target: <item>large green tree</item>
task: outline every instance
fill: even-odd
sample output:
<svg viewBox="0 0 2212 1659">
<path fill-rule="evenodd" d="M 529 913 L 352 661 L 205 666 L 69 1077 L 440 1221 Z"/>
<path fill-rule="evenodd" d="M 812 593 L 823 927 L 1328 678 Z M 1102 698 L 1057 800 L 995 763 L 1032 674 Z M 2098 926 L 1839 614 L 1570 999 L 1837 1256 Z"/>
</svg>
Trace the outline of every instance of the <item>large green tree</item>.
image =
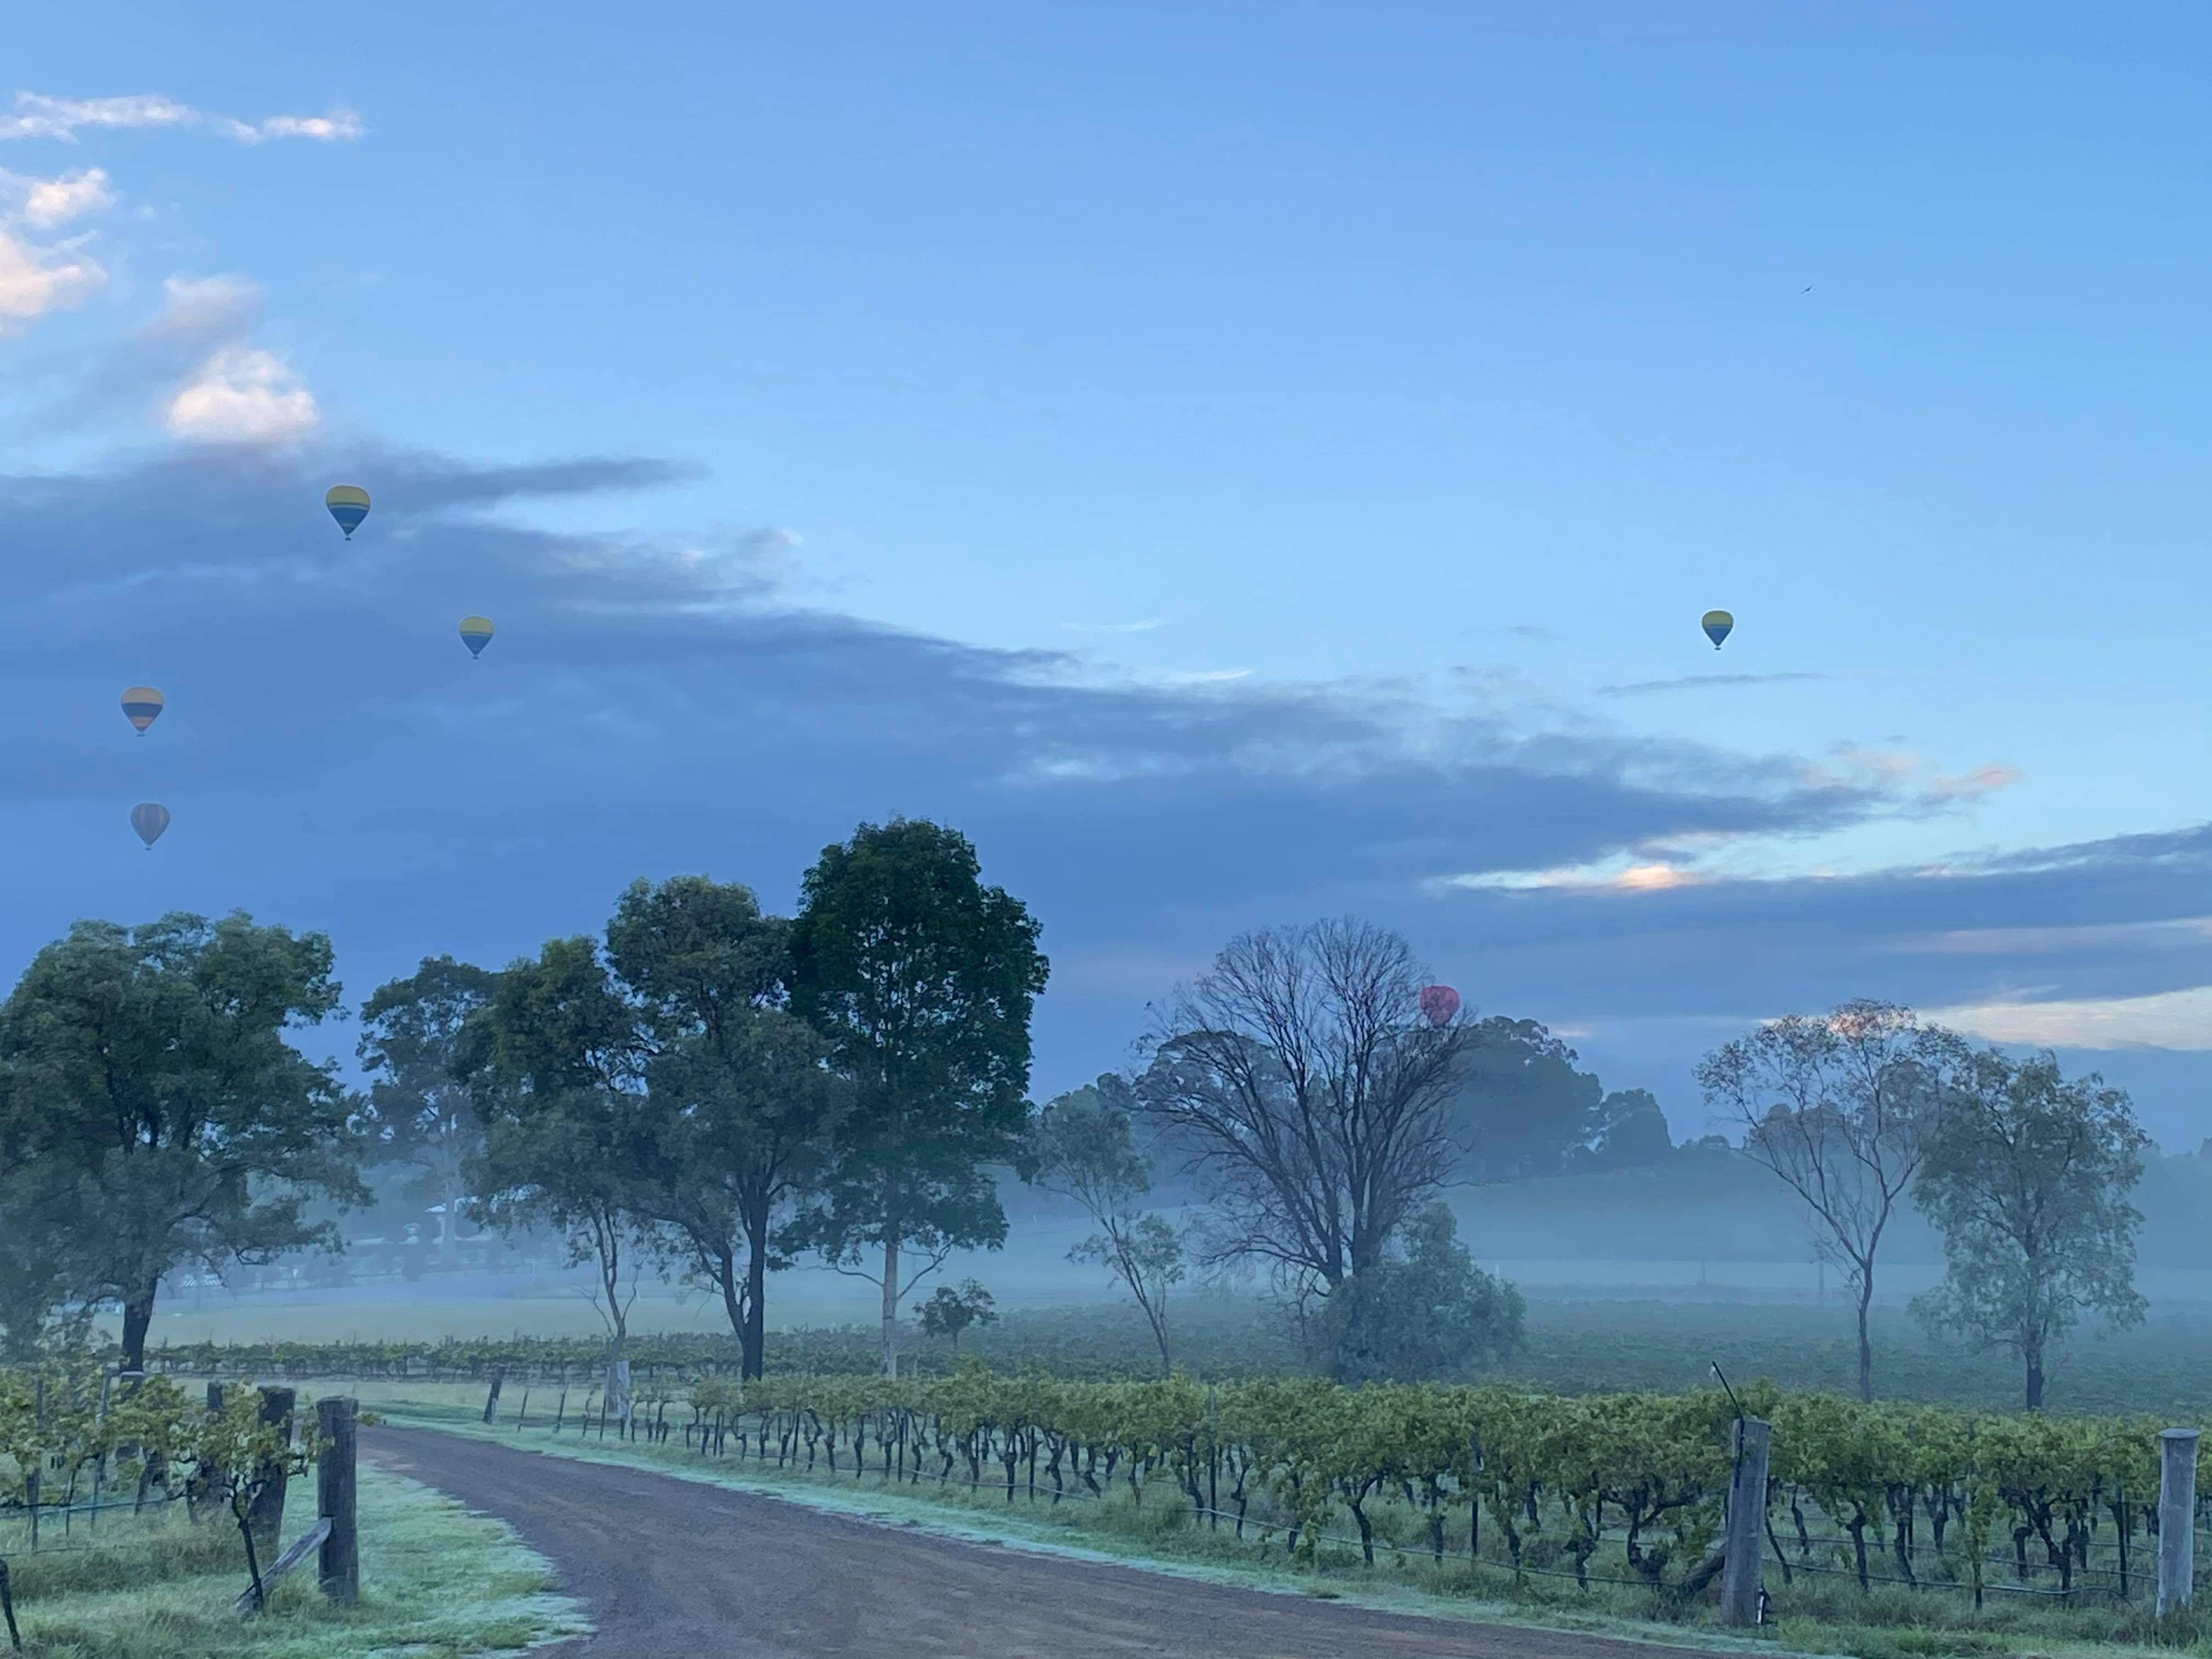
<svg viewBox="0 0 2212 1659">
<path fill-rule="evenodd" d="M 306 1206 L 319 1196 L 345 1205 L 367 1198 L 356 1172 L 362 1147 L 348 1128 L 348 1101 L 330 1066 L 308 1060 L 286 1036 L 337 1011 L 340 995 L 328 939 L 257 925 L 241 913 L 215 921 L 178 912 L 137 928 L 87 920 L 39 952 L 0 1012 L 0 1062 L 8 1072 L 3 1181 L 29 1182 L 46 1213 L 68 1216 L 68 1278 L 82 1297 L 121 1302 L 125 1365 L 140 1369 L 161 1278 L 188 1261 L 217 1272 L 230 1262 L 266 1263 L 284 1251 L 338 1243 L 334 1224 L 308 1221 Z"/>
<path fill-rule="evenodd" d="M 1993 1048 L 1972 1056 L 1927 1144 L 1913 1195 L 1944 1235 L 1947 1274 L 1940 1288 L 1915 1300 L 1915 1310 L 1931 1328 L 1963 1333 L 1984 1346 L 2009 1349 L 2024 1363 L 2026 1407 L 2042 1408 L 2051 1348 L 2087 1314 L 2098 1314 L 2117 1326 L 2141 1322 L 2147 1304 L 2132 1283 L 2140 1214 L 2127 1200 L 2142 1174 L 2149 1139 L 2138 1126 L 2127 1096 L 2094 1073 L 2066 1080 L 2051 1053 L 2017 1061 Z"/>
<path fill-rule="evenodd" d="M 357 1058 L 371 1082 L 359 1119 L 374 1160 L 407 1170 L 411 1186 L 441 1206 L 441 1257 L 451 1265 L 465 1199 L 468 1169 L 483 1152 L 483 1125 L 460 1073 L 467 1023 L 489 1004 L 498 977 L 491 971 L 445 956 L 423 958 L 415 974 L 380 987 L 362 1007 Z"/>
<path fill-rule="evenodd" d="M 743 1375 L 760 1376 L 764 1361 L 766 1273 L 793 1261 L 781 1231 L 797 1198 L 823 1170 L 830 1133 L 848 1106 L 849 1090 L 826 1064 L 828 1044 L 814 1029 L 781 1008 L 790 973 L 789 922 L 764 915 L 750 888 L 686 876 L 654 886 L 641 881 L 626 890 L 607 929 L 608 959 L 637 1013 L 656 1146 L 636 1201 L 675 1243 L 692 1277 L 718 1292 L 741 1346 Z"/>
<path fill-rule="evenodd" d="M 963 835 L 927 821 L 894 819 L 884 825 L 861 824 L 848 842 L 828 847 L 805 877 L 793 933 L 793 1008 L 826 1037 L 832 1062 L 853 1087 L 853 1103 L 818 1200 L 810 1206 L 804 1237 L 835 1267 L 878 1285 L 884 1370 L 896 1375 L 901 1303 L 917 1281 L 942 1265 L 953 1249 L 1002 1244 L 1007 1225 L 988 1164 L 1012 1163 L 1025 1121 L 1032 1001 L 1047 983 L 1048 962 L 1037 947 L 1041 927 L 1017 898 L 981 881 L 976 851 Z"/>
</svg>

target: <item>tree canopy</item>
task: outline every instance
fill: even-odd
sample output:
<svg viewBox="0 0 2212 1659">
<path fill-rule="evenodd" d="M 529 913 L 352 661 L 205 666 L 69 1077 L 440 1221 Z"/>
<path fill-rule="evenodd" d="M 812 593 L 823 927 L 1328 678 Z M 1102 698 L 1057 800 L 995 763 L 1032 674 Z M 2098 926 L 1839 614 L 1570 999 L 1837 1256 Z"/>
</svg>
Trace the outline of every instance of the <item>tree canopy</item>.
<svg viewBox="0 0 2212 1659">
<path fill-rule="evenodd" d="M 1041 927 L 1017 898 L 982 882 L 975 850 L 963 835 L 928 822 L 896 818 L 885 825 L 861 824 L 848 842 L 828 847 L 805 878 L 793 935 L 792 1009 L 825 1036 L 830 1064 L 849 1082 L 852 1106 L 839 1131 L 836 1155 L 798 1233 L 834 1265 L 878 1285 L 884 1370 L 896 1375 L 900 1308 L 906 1294 L 956 1248 L 997 1247 L 1007 1227 L 987 1164 L 1012 1164 L 1026 1116 L 1032 1003 L 1046 984 L 1049 964 L 1037 947 Z"/>
<path fill-rule="evenodd" d="M 179 1263 L 267 1262 L 283 1251 L 337 1243 L 334 1227 L 306 1219 L 310 1199 L 359 1201 L 359 1142 L 349 1133 L 347 1097 L 327 1066 L 310 1060 L 286 1041 L 287 1031 L 320 1022 L 340 1005 L 328 939 L 257 925 L 241 912 L 216 921 L 177 912 L 137 928 L 87 920 L 37 954 L 0 1012 L 0 1063 L 8 1076 L 0 1183 L 40 1213 L 96 1218 L 96 1224 L 71 1229 L 58 1273 L 80 1297 L 121 1302 L 125 1365 L 139 1369 L 161 1278 Z"/>
<path fill-rule="evenodd" d="M 2008 1348 L 2023 1360 L 2027 1408 L 2041 1409 L 2051 1346 L 2090 1313 L 2122 1326 L 2141 1322 L 2147 1304 L 2132 1284 L 2140 1213 L 2126 1200 L 2142 1174 L 2148 1140 L 2136 1122 L 2127 1096 L 2093 1073 L 2069 1081 L 2050 1052 L 2017 1061 L 1990 1048 L 1966 1063 L 1927 1143 L 1915 1195 L 1944 1234 L 1947 1271 L 1942 1285 L 1914 1303 L 1917 1314 L 1934 1328 L 1963 1332 L 1984 1346 Z"/>
</svg>

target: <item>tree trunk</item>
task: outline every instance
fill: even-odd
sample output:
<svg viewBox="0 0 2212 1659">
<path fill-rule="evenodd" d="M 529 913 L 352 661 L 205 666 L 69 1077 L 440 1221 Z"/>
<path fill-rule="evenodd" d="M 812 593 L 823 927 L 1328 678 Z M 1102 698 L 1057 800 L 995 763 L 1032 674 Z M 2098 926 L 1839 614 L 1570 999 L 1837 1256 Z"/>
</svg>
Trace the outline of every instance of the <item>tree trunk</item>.
<svg viewBox="0 0 2212 1659">
<path fill-rule="evenodd" d="M 757 1226 L 748 1224 L 748 1265 L 746 1322 L 741 1339 L 741 1381 L 759 1379 L 764 1373 L 764 1312 L 766 1261 L 768 1248 L 766 1218 L 763 1214 Z"/>
<path fill-rule="evenodd" d="M 441 1265 L 450 1269 L 455 1263 L 460 1194 L 458 1185 L 449 1177 L 444 1200 L 440 1253 Z"/>
<path fill-rule="evenodd" d="M 1862 1270 L 1860 1293 L 1857 1308 L 1858 1378 L 1859 1398 L 1865 1403 L 1874 1400 L 1872 1355 L 1869 1328 L 1869 1311 L 1874 1289 L 1874 1276 L 1870 1264 L 1864 1264 Z"/>
<path fill-rule="evenodd" d="M 2026 1408 L 2033 1413 L 2044 1409 L 2045 1381 L 2043 1345 L 2039 1336 L 2032 1336 L 2023 1346 Z"/>
<path fill-rule="evenodd" d="M 139 1295 L 125 1299 L 122 1339 L 122 1369 L 128 1372 L 143 1372 L 145 1347 L 158 1288 L 158 1279 L 147 1284 Z"/>
<path fill-rule="evenodd" d="M 716 1250 L 714 1276 L 721 1291 L 726 1313 L 735 1335 L 740 1342 L 742 1355 L 748 1330 L 746 1311 L 737 1282 L 734 1253 L 727 1249 Z M 741 1360 L 741 1377 L 750 1378 L 752 1374 L 746 1367 L 750 1357 Z"/>
<path fill-rule="evenodd" d="M 884 1240 L 882 1289 L 882 1341 L 884 1375 L 894 1378 L 897 1376 L 898 1346 L 897 1310 L 899 1300 L 900 1242 L 895 1231 L 888 1231 Z"/>
</svg>

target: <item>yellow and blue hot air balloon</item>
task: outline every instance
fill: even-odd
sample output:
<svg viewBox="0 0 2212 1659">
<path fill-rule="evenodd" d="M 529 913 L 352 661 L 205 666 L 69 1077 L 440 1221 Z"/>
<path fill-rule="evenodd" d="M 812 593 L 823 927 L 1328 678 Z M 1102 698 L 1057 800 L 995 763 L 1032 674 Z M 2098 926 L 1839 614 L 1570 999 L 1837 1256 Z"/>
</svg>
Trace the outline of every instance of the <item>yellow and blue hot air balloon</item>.
<svg viewBox="0 0 2212 1659">
<path fill-rule="evenodd" d="M 1729 612 L 1721 610 L 1711 610 L 1704 615 L 1701 624 L 1704 632 L 1712 641 L 1717 651 L 1721 648 L 1723 642 L 1732 630 L 1735 621 Z"/>
<path fill-rule="evenodd" d="M 463 618 L 459 624 L 459 636 L 474 658 L 479 657 L 483 650 L 493 637 L 493 624 L 487 617 L 472 615 Z"/>
<path fill-rule="evenodd" d="M 370 509 L 370 497 L 364 489 L 354 485 L 341 485 L 331 488 L 325 495 L 326 507 L 349 539 L 367 517 Z"/>
<path fill-rule="evenodd" d="M 164 709 L 165 700 L 161 693 L 155 688 L 142 685 L 128 688 L 121 696 L 121 710 L 142 737 L 150 726 Z"/>
<path fill-rule="evenodd" d="M 142 803 L 134 806 L 129 817 L 131 826 L 149 852 L 168 825 L 171 817 L 166 806 L 153 803 Z"/>
</svg>

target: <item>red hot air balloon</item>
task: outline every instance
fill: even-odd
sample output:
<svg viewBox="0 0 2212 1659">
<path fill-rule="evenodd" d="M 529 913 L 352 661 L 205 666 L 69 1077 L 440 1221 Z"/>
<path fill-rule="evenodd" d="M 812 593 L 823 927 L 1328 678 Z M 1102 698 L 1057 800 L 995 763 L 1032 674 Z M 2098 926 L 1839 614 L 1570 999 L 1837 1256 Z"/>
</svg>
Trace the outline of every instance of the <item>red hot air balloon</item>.
<svg viewBox="0 0 2212 1659">
<path fill-rule="evenodd" d="M 1459 1010 L 1461 1004 L 1459 994 L 1449 986 L 1434 985 L 1421 989 L 1419 999 L 1421 1012 L 1432 1025 L 1440 1026 L 1449 1022 Z"/>
</svg>

